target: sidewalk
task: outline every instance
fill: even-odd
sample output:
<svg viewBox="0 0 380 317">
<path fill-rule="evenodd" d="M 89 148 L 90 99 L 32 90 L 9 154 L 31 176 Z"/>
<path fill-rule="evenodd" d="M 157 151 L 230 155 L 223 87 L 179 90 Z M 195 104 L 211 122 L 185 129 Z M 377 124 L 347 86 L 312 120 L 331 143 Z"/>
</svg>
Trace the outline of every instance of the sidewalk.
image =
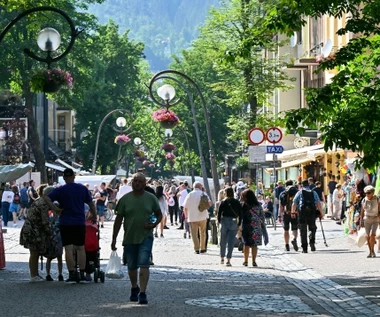
<svg viewBox="0 0 380 317">
<path fill-rule="evenodd" d="M 377 300 L 365 287 L 368 283 L 374 286 L 380 285 L 376 279 L 363 279 L 370 271 L 374 277 L 380 259 L 366 259 L 366 250 L 356 248 L 352 240 L 343 235 L 343 230 L 331 221 L 324 221 L 324 227 L 329 246 L 325 247 L 318 232 L 317 252 L 305 254 L 283 251 L 282 228 L 273 229 L 269 227 L 270 245 L 259 249 L 258 268 L 242 267 L 243 255 L 235 249 L 231 267 L 219 264 L 220 260 L 217 246 L 209 244 L 207 253 L 198 255 L 193 253 L 191 240 L 183 238 L 183 232 L 172 227 L 165 231 L 165 238 L 155 239 L 154 250 L 154 259 L 148 291 L 149 306 L 142 306 L 129 302 L 129 284 L 125 267 L 125 277 L 120 280 L 106 279 L 105 284 L 72 285 L 56 282 L 28 284 L 28 251 L 17 244 L 20 229 L 10 228 L 5 236 L 7 265 L 7 269 L 0 272 L 0 280 L 1 316 L 39 316 L 43 315 L 66 316 L 152 316 L 221 316 L 288 316 L 380 316 L 380 308 L 375 304 Z M 108 222 L 101 234 L 102 258 L 109 258 L 112 228 L 113 222 Z M 119 232 L 119 253 L 121 253 L 121 232 Z M 56 265 L 53 264 L 53 277 L 56 278 Z M 104 267 L 108 263 L 106 259 L 101 262 Z"/>
</svg>

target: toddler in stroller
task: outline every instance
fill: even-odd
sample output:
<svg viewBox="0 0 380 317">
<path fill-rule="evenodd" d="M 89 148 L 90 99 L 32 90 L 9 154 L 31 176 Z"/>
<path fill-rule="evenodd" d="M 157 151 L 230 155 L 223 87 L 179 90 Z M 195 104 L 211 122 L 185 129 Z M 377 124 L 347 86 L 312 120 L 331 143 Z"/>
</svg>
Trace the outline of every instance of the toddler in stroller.
<svg viewBox="0 0 380 317">
<path fill-rule="evenodd" d="M 90 282 L 92 279 L 91 274 L 94 273 L 94 282 L 97 283 L 99 278 L 102 283 L 104 283 L 105 273 L 100 270 L 100 251 L 99 242 L 100 238 L 99 233 L 99 226 L 97 223 L 93 223 L 89 220 L 87 220 L 86 223 L 85 249 L 86 253 L 86 266 L 85 270 L 86 276 L 86 280 Z"/>
</svg>

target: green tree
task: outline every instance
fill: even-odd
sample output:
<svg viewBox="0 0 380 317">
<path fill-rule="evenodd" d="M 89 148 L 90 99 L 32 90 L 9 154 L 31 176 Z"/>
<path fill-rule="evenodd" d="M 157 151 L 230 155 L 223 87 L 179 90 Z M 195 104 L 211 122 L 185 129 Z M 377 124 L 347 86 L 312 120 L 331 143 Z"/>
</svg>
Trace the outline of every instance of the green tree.
<svg viewBox="0 0 380 317">
<path fill-rule="evenodd" d="M 85 75 L 87 90 L 79 92 L 78 96 L 74 90 L 73 95 L 67 98 L 76 103 L 77 137 L 75 145 L 85 167 L 91 167 L 98 128 L 105 115 L 115 109 L 127 109 L 132 117 L 126 115 L 127 127 L 131 126 L 140 114 L 141 101 L 145 99 L 146 92 L 141 83 L 146 77 L 146 65 L 142 63 L 143 52 L 143 44 L 131 41 L 128 36 L 128 31 L 120 35 L 118 27 L 114 22 L 110 21 L 107 25 L 99 26 L 98 32 L 89 39 L 89 48 L 88 63 Z M 116 126 L 115 119 L 124 114 L 114 113 L 102 128 L 99 146 L 98 165 L 102 173 L 113 172 L 119 147 L 112 142 L 118 133 L 114 130 Z M 122 146 L 122 156 L 128 150 L 130 146 Z M 138 132 L 133 124 L 134 136 Z"/>
</svg>

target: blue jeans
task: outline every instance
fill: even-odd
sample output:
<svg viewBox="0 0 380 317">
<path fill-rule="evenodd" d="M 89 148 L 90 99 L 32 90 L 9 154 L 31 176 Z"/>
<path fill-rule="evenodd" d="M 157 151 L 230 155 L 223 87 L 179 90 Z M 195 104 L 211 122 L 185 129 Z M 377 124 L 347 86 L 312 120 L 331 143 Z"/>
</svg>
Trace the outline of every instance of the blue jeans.
<svg viewBox="0 0 380 317">
<path fill-rule="evenodd" d="M 2 206 L 2 216 L 5 228 L 7 226 L 8 220 L 8 216 L 10 204 L 11 203 L 3 201 L 1 204 Z"/>
<path fill-rule="evenodd" d="M 236 218 L 228 217 L 222 217 L 221 220 L 221 228 L 220 249 L 220 254 L 221 258 L 225 258 L 226 248 L 228 245 L 227 257 L 229 260 L 232 256 L 232 254 L 234 247 L 237 231 L 238 231 L 237 220 Z"/>
<path fill-rule="evenodd" d="M 143 240 L 141 244 L 128 244 L 124 246 L 124 251 L 123 260 L 125 254 L 125 259 L 127 262 L 129 272 L 130 271 L 135 270 L 141 267 L 145 268 L 149 268 L 150 264 L 150 260 L 153 244 L 153 237 L 148 237 Z"/>
</svg>

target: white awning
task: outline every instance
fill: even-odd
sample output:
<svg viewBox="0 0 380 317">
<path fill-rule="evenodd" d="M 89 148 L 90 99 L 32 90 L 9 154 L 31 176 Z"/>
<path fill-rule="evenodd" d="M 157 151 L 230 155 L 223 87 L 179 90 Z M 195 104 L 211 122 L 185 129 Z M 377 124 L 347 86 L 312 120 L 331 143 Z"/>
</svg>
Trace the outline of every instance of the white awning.
<svg viewBox="0 0 380 317">
<path fill-rule="evenodd" d="M 296 159 L 300 159 L 305 156 L 308 157 L 309 161 L 316 159 L 315 158 L 314 151 L 323 149 L 324 145 L 322 144 L 317 144 L 319 145 L 315 145 L 301 148 L 297 149 L 287 150 L 282 153 L 277 155 L 277 159 L 280 161 L 291 161 Z M 319 155 L 319 150 L 318 153 Z"/>
<path fill-rule="evenodd" d="M 59 171 L 62 172 L 65 170 L 65 167 L 64 167 L 57 165 L 46 162 L 45 165 L 46 167 L 54 169 Z"/>
</svg>

